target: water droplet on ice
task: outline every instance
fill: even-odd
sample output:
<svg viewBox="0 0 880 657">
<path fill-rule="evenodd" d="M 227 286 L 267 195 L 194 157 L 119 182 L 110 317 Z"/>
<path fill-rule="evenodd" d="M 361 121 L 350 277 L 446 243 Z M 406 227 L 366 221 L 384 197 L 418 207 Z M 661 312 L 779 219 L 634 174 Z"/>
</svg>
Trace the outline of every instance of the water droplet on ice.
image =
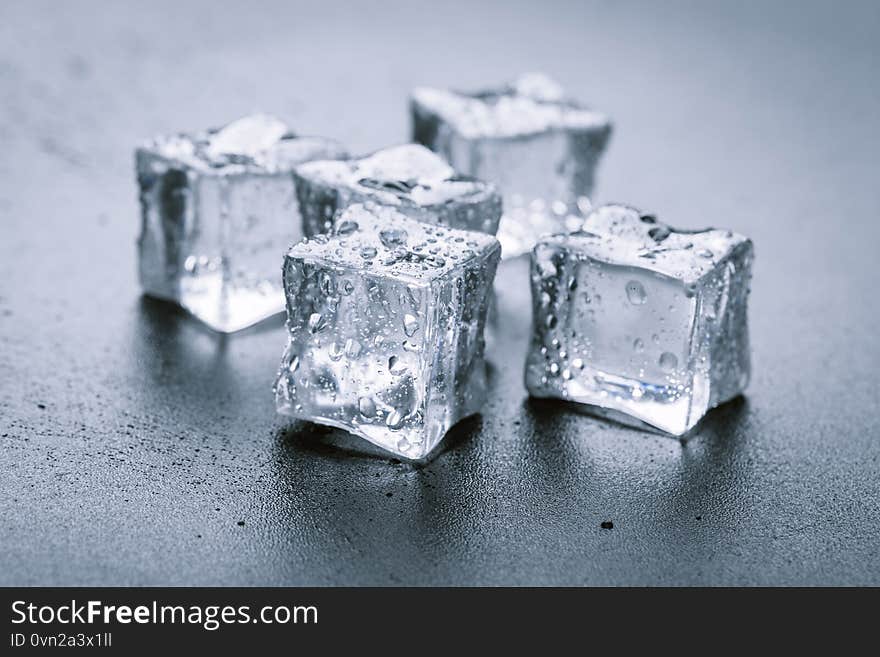
<svg viewBox="0 0 880 657">
<path fill-rule="evenodd" d="M 332 361 L 338 361 L 342 358 L 344 351 L 342 346 L 337 342 L 333 342 L 330 348 L 329 352 L 329 356 Z"/>
<path fill-rule="evenodd" d="M 379 236 L 382 243 L 387 247 L 392 249 L 399 246 L 405 245 L 408 235 L 406 231 L 402 229 L 385 229 L 380 232 Z"/>
<path fill-rule="evenodd" d="M 398 450 L 402 452 L 406 452 L 410 450 L 412 444 L 404 437 L 399 440 L 397 444 Z"/>
<path fill-rule="evenodd" d="M 349 338 L 345 344 L 345 355 L 349 358 L 356 358 L 360 353 L 362 348 L 361 344 L 357 339 Z"/>
<path fill-rule="evenodd" d="M 420 326 L 417 320 L 414 316 L 410 314 L 405 314 L 403 321 L 404 331 L 407 337 L 411 337 L 419 330 Z"/>
<path fill-rule="evenodd" d="M 396 430 L 400 428 L 403 424 L 404 416 L 399 410 L 395 409 L 386 417 L 386 425 L 389 429 Z"/>
<path fill-rule="evenodd" d="M 371 417 L 375 416 L 376 410 L 375 402 L 369 397 L 360 397 L 358 400 L 358 409 L 361 414 L 365 417 Z"/>
<path fill-rule="evenodd" d="M 665 226 L 658 226 L 653 228 L 648 231 L 649 236 L 655 241 L 659 243 L 663 241 L 668 238 L 671 232 L 669 228 Z"/>
<path fill-rule="evenodd" d="M 312 313 L 309 318 L 308 323 L 308 328 L 311 333 L 316 333 L 322 330 L 326 325 L 322 314 L 318 313 Z"/>
<path fill-rule="evenodd" d="M 673 354 L 669 352 L 663 352 L 659 359 L 659 364 L 662 370 L 666 372 L 671 372 L 677 367 L 678 363 L 677 357 Z"/>
<path fill-rule="evenodd" d="M 361 257 L 365 259 L 370 259 L 374 258 L 377 254 L 377 250 L 373 247 L 368 246 L 361 248 L 360 253 Z"/>
<path fill-rule="evenodd" d="M 643 305 L 646 301 L 647 295 L 643 285 L 639 281 L 631 280 L 626 285 L 626 292 L 628 300 L 635 305 Z"/>
<path fill-rule="evenodd" d="M 640 338 L 636 338 L 633 342 L 633 347 L 634 351 L 638 352 L 642 352 L 644 349 L 644 343 L 642 339 Z"/>
<path fill-rule="evenodd" d="M 348 220 L 342 222 L 337 226 L 336 230 L 336 234 L 342 236 L 347 236 L 353 233 L 358 230 L 359 226 L 357 222 Z"/>
</svg>

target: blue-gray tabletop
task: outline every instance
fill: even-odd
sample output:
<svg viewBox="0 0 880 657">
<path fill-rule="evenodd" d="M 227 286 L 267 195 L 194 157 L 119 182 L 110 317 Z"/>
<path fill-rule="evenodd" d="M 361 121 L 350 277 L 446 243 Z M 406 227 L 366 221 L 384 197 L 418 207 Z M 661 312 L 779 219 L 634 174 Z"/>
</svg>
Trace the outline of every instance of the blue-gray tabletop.
<svg viewBox="0 0 880 657">
<path fill-rule="evenodd" d="M 880 200 L 880 4 L 866 3 L 442 2 L 333 3 L 58 2 L 3 2 L 0 14 L 0 585 L 589 584 L 880 584 L 880 491 L 876 261 Z M 131 150 L 150 134 L 218 125 L 255 109 L 276 113 L 302 133 L 332 135 L 359 153 L 408 140 L 407 92 L 418 84 L 478 89 L 530 70 L 543 70 L 615 120 L 616 132 L 600 170 L 596 200 L 631 202 L 683 227 L 725 226 L 752 237 L 757 248 L 750 312 L 754 373 L 746 396 L 712 412 L 687 442 L 611 424 L 556 404 L 529 402 L 521 379 L 531 317 L 525 262 L 506 263 L 488 400 L 483 414 L 456 427 L 434 459 L 420 466 L 402 463 L 347 435 L 276 417 L 270 388 L 285 340 L 281 323 L 223 339 L 173 309 L 141 297 L 134 272 L 138 209 Z"/>
</svg>

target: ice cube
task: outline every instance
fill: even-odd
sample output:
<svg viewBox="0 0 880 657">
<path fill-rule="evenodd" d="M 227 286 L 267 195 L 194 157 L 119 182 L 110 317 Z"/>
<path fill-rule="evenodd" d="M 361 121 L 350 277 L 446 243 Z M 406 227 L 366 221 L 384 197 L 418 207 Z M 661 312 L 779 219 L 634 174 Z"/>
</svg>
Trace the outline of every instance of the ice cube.
<svg viewBox="0 0 880 657">
<path fill-rule="evenodd" d="M 526 366 L 526 383 L 531 396 L 557 398 L 621 413 L 677 436 L 692 428 L 708 410 L 740 394 L 749 382 L 750 366 L 747 308 L 753 251 L 751 240 L 726 230 L 682 231 L 658 222 L 655 217 L 621 205 L 603 206 L 587 217 L 583 232 L 542 237 L 532 254 L 533 336 Z"/>
<path fill-rule="evenodd" d="M 304 220 L 304 232 L 308 236 L 329 231 L 332 226 L 334 212 L 349 205 L 370 201 L 393 206 L 400 212 L 418 220 L 437 223 L 459 229 L 479 231 L 495 235 L 501 214 L 501 199 L 494 185 L 457 174 L 443 159 L 423 146 L 416 144 L 407 144 L 384 149 L 363 158 L 344 161 L 312 161 L 296 168 L 295 177 L 298 197 Z"/>
<path fill-rule="evenodd" d="M 424 144 L 444 157 L 457 170 L 480 179 L 496 183 L 503 195 L 504 211 L 498 233 L 505 259 L 529 252 L 541 234 L 579 229 L 594 186 L 595 169 L 611 135 L 611 122 L 605 115 L 588 109 L 567 97 L 557 83 L 542 74 L 525 74 L 505 88 L 474 93 L 465 93 L 433 88 L 418 88 L 412 93 L 411 106 L 414 141 Z"/>
<path fill-rule="evenodd" d="M 284 282 L 287 301 L 289 340 L 274 387 L 277 412 L 315 422 L 340 427 L 407 459 L 423 458 L 437 445 L 450 427 L 463 418 L 481 411 L 487 393 L 483 333 L 489 295 L 500 254 L 500 244 L 489 235 L 416 221 L 389 207 L 370 203 L 353 205 L 340 213 L 331 234 L 320 234 L 291 248 L 284 261 Z"/>
<path fill-rule="evenodd" d="M 140 282 L 146 294 L 176 302 L 215 330 L 223 332 L 237 331 L 284 310 L 280 271 L 284 250 L 303 235 L 291 170 L 295 165 L 317 158 L 345 157 L 345 152 L 337 142 L 323 138 L 294 136 L 280 120 L 264 115 L 247 116 L 217 130 L 155 138 L 136 150 L 136 166 L 140 192 L 142 227 L 138 242 Z"/>
</svg>

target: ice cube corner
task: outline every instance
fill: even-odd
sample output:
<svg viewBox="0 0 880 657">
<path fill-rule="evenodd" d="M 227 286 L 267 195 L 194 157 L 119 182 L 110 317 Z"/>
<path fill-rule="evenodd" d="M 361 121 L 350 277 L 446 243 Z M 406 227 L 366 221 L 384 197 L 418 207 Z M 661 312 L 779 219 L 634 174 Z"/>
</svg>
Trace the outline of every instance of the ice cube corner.
<svg viewBox="0 0 880 657">
<path fill-rule="evenodd" d="M 303 237 L 292 175 L 293 166 L 315 158 L 327 159 L 346 156 L 343 146 L 328 138 L 296 136 L 279 118 L 254 113 L 218 129 L 156 137 L 135 150 L 136 168 L 141 207 L 141 231 L 138 239 L 139 277 L 143 289 L 148 295 L 177 303 L 219 333 L 240 330 L 283 311 L 284 304 L 279 267 L 286 247 Z"/>
<path fill-rule="evenodd" d="M 416 221 L 387 206 L 368 203 L 351 205 L 337 216 L 334 229 L 328 234 L 320 234 L 292 247 L 285 258 L 284 280 L 288 317 L 288 342 L 274 386 L 277 412 L 302 419 L 342 428 L 406 459 L 420 459 L 433 450 L 449 429 L 461 419 L 481 411 L 486 399 L 486 375 L 483 334 L 489 297 L 500 254 L 500 243 L 489 235 Z"/>
<path fill-rule="evenodd" d="M 753 255 L 752 241 L 728 230 L 681 231 L 658 222 L 655 217 L 624 205 L 603 206 L 589 215 L 581 232 L 543 237 L 530 255 L 533 308 L 532 339 L 525 370 L 526 385 L 531 396 L 566 400 L 587 405 L 601 414 L 632 418 L 678 436 L 693 428 L 708 410 L 742 393 L 750 378 L 750 355 L 747 310 Z"/>
</svg>

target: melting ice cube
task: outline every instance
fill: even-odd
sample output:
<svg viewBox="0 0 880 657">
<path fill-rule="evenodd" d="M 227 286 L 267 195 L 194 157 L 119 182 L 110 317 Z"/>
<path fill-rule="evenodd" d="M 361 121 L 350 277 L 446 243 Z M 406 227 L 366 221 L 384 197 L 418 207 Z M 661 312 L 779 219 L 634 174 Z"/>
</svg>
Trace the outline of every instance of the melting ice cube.
<svg viewBox="0 0 880 657">
<path fill-rule="evenodd" d="M 155 138 L 136 150 L 136 166 L 140 191 L 142 226 L 138 242 L 140 280 L 145 293 L 178 303 L 218 332 L 239 330 L 284 310 L 280 276 L 280 264 L 285 248 L 302 237 L 301 223 L 291 170 L 296 165 L 315 158 L 343 157 L 346 153 L 337 142 L 323 138 L 294 136 L 280 120 L 260 114 L 240 119 L 221 129 Z"/>
<path fill-rule="evenodd" d="M 497 184 L 504 198 L 504 213 L 498 233 L 505 259 L 529 252 L 541 234 L 578 229 L 582 222 L 582 213 L 589 209 L 597 165 L 611 135 L 611 122 L 605 115 L 588 109 L 567 97 L 557 83 L 543 75 L 531 73 L 500 89 L 469 93 L 430 88 L 417 88 L 412 95 L 413 139 L 442 155 L 459 171 Z"/>
<path fill-rule="evenodd" d="M 276 406 L 280 413 L 344 429 L 411 460 L 426 456 L 457 421 L 482 409 L 486 393 L 483 332 L 489 297 L 501 247 L 492 236 L 416 221 L 387 206 L 369 203 L 352 205 L 338 216 L 333 232 L 318 235 L 292 247 L 284 260 L 284 283 L 287 302 L 289 341 L 275 383 Z"/>
<path fill-rule="evenodd" d="M 655 217 L 625 206 L 604 206 L 588 216 L 583 231 L 543 237 L 532 254 L 533 338 L 526 366 L 526 381 L 530 394 L 537 397 L 554 397 L 626 414 L 677 436 L 691 429 L 708 410 L 740 394 L 749 382 L 750 366 L 747 308 L 753 249 L 751 240 L 726 230 L 680 231 L 658 222 Z"/>
</svg>

